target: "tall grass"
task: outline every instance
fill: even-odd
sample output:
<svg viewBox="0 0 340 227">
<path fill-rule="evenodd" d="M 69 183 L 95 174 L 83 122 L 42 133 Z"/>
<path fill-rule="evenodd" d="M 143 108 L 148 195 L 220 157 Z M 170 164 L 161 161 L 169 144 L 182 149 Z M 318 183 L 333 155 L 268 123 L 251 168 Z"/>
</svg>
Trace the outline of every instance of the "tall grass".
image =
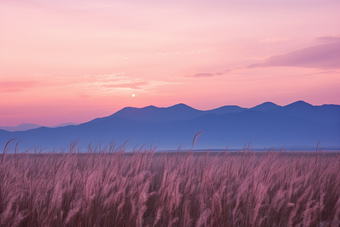
<svg viewBox="0 0 340 227">
<path fill-rule="evenodd" d="M 329 155 L 323 154 L 295 154 L 287 152 L 276 152 L 272 151 L 260 153 L 251 152 L 247 149 L 237 153 L 222 152 L 218 154 L 186 152 L 168 153 L 156 153 L 152 150 L 146 151 L 137 151 L 132 154 L 124 153 L 124 150 L 109 148 L 100 150 L 89 147 L 87 153 L 81 153 L 72 145 L 68 153 L 51 152 L 31 154 L 26 153 L 2 154 L 0 166 L 0 226 L 121 226 L 164 226 L 168 227 L 172 226 L 229 226 L 340 226 L 340 154 Z"/>
</svg>

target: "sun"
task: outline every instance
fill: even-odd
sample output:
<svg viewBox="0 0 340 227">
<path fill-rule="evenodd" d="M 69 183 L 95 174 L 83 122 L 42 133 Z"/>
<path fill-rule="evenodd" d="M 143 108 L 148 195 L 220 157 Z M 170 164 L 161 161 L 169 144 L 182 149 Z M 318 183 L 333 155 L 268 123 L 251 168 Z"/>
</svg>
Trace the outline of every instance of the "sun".
<svg viewBox="0 0 340 227">
<path fill-rule="evenodd" d="M 135 97 L 135 94 L 132 94 L 132 97 Z"/>
</svg>

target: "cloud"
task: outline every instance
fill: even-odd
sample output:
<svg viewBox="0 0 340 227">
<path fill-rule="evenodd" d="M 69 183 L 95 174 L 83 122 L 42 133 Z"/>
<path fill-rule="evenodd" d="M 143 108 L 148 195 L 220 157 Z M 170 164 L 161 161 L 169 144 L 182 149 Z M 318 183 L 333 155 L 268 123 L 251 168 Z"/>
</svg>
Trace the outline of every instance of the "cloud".
<svg viewBox="0 0 340 227">
<path fill-rule="evenodd" d="M 223 75 L 225 73 L 219 72 L 215 73 L 198 73 L 191 75 L 185 76 L 188 77 L 200 78 L 205 77 L 211 77 Z"/>
<path fill-rule="evenodd" d="M 109 74 L 97 75 L 92 76 L 88 75 L 84 78 L 87 79 L 77 84 L 77 88 L 82 87 L 87 90 L 98 91 L 101 93 L 109 93 L 122 91 L 126 89 L 132 89 L 142 91 L 147 91 L 156 88 L 160 86 L 167 85 L 178 84 L 178 83 L 166 81 L 147 80 L 144 78 L 132 78 L 124 74 L 126 73 L 113 73 Z"/>
<path fill-rule="evenodd" d="M 177 82 L 161 81 L 151 80 L 147 80 L 147 81 L 141 78 L 137 78 L 135 79 L 123 80 L 110 83 L 100 83 L 99 87 L 103 88 L 107 91 L 111 91 L 115 89 L 136 89 L 146 91 L 161 86 L 168 85 L 181 84 Z"/>
<path fill-rule="evenodd" d="M 196 73 L 198 74 L 194 74 L 193 77 L 198 77 L 196 78 L 203 77 L 211 77 L 216 75 L 212 73 Z"/>
<path fill-rule="evenodd" d="M 183 77 L 196 78 L 207 78 L 212 77 L 219 76 L 227 74 L 231 72 L 234 72 L 239 70 L 243 70 L 244 68 L 244 66 L 236 66 L 229 68 L 222 71 L 223 72 L 209 73 L 204 73 L 200 72 L 202 73 L 190 74 Z"/>
<path fill-rule="evenodd" d="M 144 88 L 142 86 L 148 85 L 148 82 L 146 81 L 141 81 L 143 82 L 138 82 L 122 83 L 115 83 L 107 84 L 103 85 L 103 87 L 108 88 L 125 88 L 136 89 L 140 89 Z"/>
<path fill-rule="evenodd" d="M 331 69 L 340 69 L 340 39 L 338 42 L 337 39 L 322 37 L 321 40 L 332 40 L 332 42 L 320 45 L 317 45 L 304 48 L 291 52 L 286 53 L 281 55 L 272 56 L 264 60 L 263 62 L 250 65 L 246 68 L 271 67 L 281 66 L 296 67 L 308 68 Z"/>
<path fill-rule="evenodd" d="M 3 93 L 11 93 L 20 92 L 27 89 L 34 87 L 36 87 L 39 83 L 35 81 L 24 81 L 20 82 L 16 81 L 7 81 L 3 82 L 0 82 L 0 92 Z"/>
<path fill-rule="evenodd" d="M 280 38 L 269 38 L 259 41 L 259 43 L 268 43 L 266 44 L 270 43 L 274 43 L 288 40 L 288 38 L 284 37 L 285 38 L 278 37 Z"/>
<path fill-rule="evenodd" d="M 166 52 L 162 53 L 158 53 L 158 55 L 165 56 L 171 54 L 170 52 Z"/>
<path fill-rule="evenodd" d="M 335 70 L 326 70 L 328 71 L 324 71 L 313 73 L 304 74 L 304 76 L 320 75 L 327 74 L 332 74 L 339 73 Z"/>
<path fill-rule="evenodd" d="M 340 42 L 340 35 L 336 35 L 332 36 L 321 36 L 316 38 L 317 41 L 325 43 L 335 43 Z"/>
</svg>

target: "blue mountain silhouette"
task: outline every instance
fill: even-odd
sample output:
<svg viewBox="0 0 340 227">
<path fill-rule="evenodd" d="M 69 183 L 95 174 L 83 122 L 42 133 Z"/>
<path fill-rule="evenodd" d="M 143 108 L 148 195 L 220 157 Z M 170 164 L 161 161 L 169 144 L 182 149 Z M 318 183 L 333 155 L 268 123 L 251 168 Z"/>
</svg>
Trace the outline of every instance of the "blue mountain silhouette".
<svg viewBox="0 0 340 227">
<path fill-rule="evenodd" d="M 107 145 L 113 138 L 117 144 L 121 145 L 128 140 L 128 149 L 137 145 L 141 146 L 146 143 L 147 147 L 152 143 L 160 149 L 176 149 L 181 144 L 185 150 L 191 148 L 193 136 L 199 131 L 203 131 L 194 149 L 223 149 L 227 147 L 234 148 L 241 148 L 250 141 L 253 147 L 257 148 L 270 147 L 292 147 L 297 148 L 303 146 L 315 147 L 318 141 L 322 140 L 322 147 L 340 147 L 340 105 L 313 106 L 307 103 L 300 101 L 282 107 L 272 103 L 265 103 L 249 109 L 235 106 L 226 106 L 206 111 L 197 110 L 184 104 L 180 104 L 165 108 L 160 108 L 153 106 L 138 108 L 127 107 L 107 117 L 97 119 L 75 126 L 68 126 L 56 128 L 43 127 L 26 131 L 16 132 L 11 132 L 0 130 L 0 146 L 4 147 L 8 140 L 15 138 L 20 139 L 20 148 L 27 149 L 33 146 L 50 149 L 64 147 L 78 139 L 79 145 L 84 147 L 90 143 Z"/>
<path fill-rule="evenodd" d="M 9 127 L 3 126 L 5 127 L 0 127 L 0 129 L 8 131 L 25 131 L 30 129 L 34 129 L 37 128 L 42 127 L 41 125 L 33 124 L 24 123 L 17 126 L 13 127 Z"/>
<path fill-rule="evenodd" d="M 143 121 L 150 122 L 162 122 L 178 120 L 186 120 L 195 118 L 204 115 L 204 111 L 201 111 L 181 103 L 179 104 L 165 108 L 161 108 L 153 106 L 149 106 L 142 108 L 126 107 L 110 116 L 118 117 L 122 117 L 130 119 Z"/>
<path fill-rule="evenodd" d="M 270 102 L 265 102 L 252 108 L 250 109 L 260 111 L 266 111 L 274 109 L 278 107 L 282 107 L 274 103 Z"/>
<path fill-rule="evenodd" d="M 298 118 L 309 119 L 317 122 L 332 123 L 339 123 L 340 121 L 340 105 L 330 105 L 314 106 L 310 104 L 303 101 L 298 101 L 291 104 L 281 107 L 270 110 L 268 110 L 272 113 L 278 113 L 287 115 Z"/>
<path fill-rule="evenodd" d="M 6 126 L 2 127 L 0 125 L 0 130 L 10 131 L 11 132 L 20 131 L 24 131 L 32 129 L 35 129 L 41 127 L 45 127 L 41 125 L 33 124 L 24 123 L 17 126 L 11 127 Z M 76 123 L 72 123 L 68 122 L 69 123 L 65 123 L 53 126 L 53 128 L 60 127 L 62 127 L 72 125 L 77 125 Z"/>
<path fill-rule="evenodd" d="M 214 109 L 206 111 L 198 110 L 191 107 L 182 103 L 166 108 L 161 108 L 153 106 L 149 106 L 142 108 L 127 107 L 123 109 L 108 117 L 121 117 L 135 120 L 139 121 L 154 122 L 164 122 L 178 120 L 187 120 L 196 118 L 204 115 L 208 113 L 222 114 L 229 113 L 235 113 L 247 110 L 246 108 L 242 108 L 238 106 L 224 106 Z"/>
<path fill-rule="evenodd" d="M 247 108 L 243 108 L 235 105 L 227 105 L 225 106 L 224 106 L 214 109 L 206 111 L 204 112 L 209 113 L 219 114 L 232 113 L 238 113 L 243 111 L 248 109 Z"/>
</svg>

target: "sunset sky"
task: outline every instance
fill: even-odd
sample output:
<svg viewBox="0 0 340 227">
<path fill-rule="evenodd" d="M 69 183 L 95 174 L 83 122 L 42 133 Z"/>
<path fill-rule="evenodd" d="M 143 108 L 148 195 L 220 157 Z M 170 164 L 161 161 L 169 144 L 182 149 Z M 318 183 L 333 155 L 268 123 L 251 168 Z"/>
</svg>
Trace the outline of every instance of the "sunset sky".
<svg viewBox="0 0 340 227">
<path fill-rule="evenodd" d="M 142 107 L 150 105 L 166 107 L 179 103 L 184 103 L 198 109 L 205 110 L 227 105 L 238 105 L 242 107 L 251 107 L 269 100 L 283 106 L 301 99 L 314 105 L 331 104 L 340 104 L 340 0 L 237 0 L 175 0 L 169 1 L 149 0 L 0 0 L 0 126 L 15 126 L 22 123 L 33 123 L 48 126 L 69 122 L 80 123 L 99 117 L 110 115 L 126 106 Z"/>
</svg>

